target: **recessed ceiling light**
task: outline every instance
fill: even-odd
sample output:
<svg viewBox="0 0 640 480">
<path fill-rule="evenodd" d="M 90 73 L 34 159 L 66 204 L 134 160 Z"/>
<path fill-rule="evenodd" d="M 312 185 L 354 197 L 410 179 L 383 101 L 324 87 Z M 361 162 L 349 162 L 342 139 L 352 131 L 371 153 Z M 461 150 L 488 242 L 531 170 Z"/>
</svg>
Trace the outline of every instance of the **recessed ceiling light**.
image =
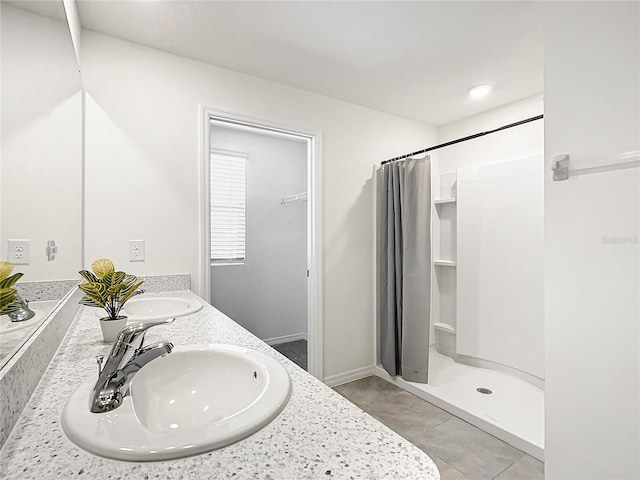
<svg viewBox="0 0 640 480">
<path fill-rule="evenodd" d="M 490 92 L 492 88 L 490 85 L 485 84 L 481 84 L 472 87 L 468 89 L 468 94 L 470 97 L 475 99 L 484 97 Z"/>
</svg>

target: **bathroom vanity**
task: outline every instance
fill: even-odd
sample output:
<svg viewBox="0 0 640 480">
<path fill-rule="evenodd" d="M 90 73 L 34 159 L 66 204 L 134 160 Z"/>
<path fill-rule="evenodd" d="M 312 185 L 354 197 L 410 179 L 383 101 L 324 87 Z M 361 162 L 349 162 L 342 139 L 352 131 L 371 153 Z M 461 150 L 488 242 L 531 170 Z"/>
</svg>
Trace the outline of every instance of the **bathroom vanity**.
<svg viewBox="0 0 640 480">
<path fill-rule="evenodd" d="M 241 441 L 207 453 L 173 460 L 154 462 L 122 462 L 95 456 L 79 448 L 67 439 L 60 424 L 62 410 L 72 392 L 82 383 L 97 376 L 96 355 L 108 355 L 111 346 L 102 342 L 98 320 L 101 312 L 96 309 L 84 307 L 79 310 L 66 336 L 2 449 L 0 475 L 4 478 L 36 479 L 72 478 L 80 475 L 90 478 L 140 478 L 193 479 L 216 478 L 315 479 L 323 478 L 404 479 L 439 479 L 438 471 L 431 459 L 422 451 L 365 413 L 211 306 L 205 303 L 204 308 L 196 313 L 176 319 L 173 323 L 150 329 L 147 334 L 147 342 L 170 340 L 176 347 L 194 344 L 226 344 L 249 348 L 268 355 L 284 365 L 291 379 L 292 394 L 284 410 L 265 427 Z M 174 291 L 164 295 L 178 298 L 197 299 L 190 291 Z M 159 294 L 144 294 L 149 297 Z"/>
</svg>

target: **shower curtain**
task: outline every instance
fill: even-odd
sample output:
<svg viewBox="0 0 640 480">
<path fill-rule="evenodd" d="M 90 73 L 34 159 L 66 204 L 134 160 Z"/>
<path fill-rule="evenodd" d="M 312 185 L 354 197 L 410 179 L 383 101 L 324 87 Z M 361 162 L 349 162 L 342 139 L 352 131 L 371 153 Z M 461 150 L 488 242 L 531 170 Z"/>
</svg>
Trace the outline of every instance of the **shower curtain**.
<svg viewBox="0 0 640 480">
<path fill-rule="evenodd" d="M 430 157 L 419 159 L 411 159 L 387 163 L 378 170 L 378 248 L 377 255 L 379 336 L 382 365 L 391 376 L 400 375 L 407 381 L 427 383 L 428 375 L 430 310 L 430 290 L 431 240 L 430 236 L 431 190 Z"/>
</svg>

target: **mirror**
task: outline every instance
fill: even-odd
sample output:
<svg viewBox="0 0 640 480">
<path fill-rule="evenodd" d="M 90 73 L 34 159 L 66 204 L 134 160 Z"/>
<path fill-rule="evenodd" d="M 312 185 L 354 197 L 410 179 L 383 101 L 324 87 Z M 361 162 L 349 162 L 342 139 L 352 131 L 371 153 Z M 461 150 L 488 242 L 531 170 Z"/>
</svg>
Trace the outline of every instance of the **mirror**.
<svg viewBox="0 0 640 480">
<path fill-rule="evenodd" d="M 31 303 L 40 316 L 30 325 L 0 335 L 0 366 L 5 364 L 55 306 L 52 296 L 61 299 L 72 284 L 67 280 L 78 279 L 82 263 L 82 171 L 83 143 L 82 126 L 83 92 L 79 69 L 62 0 L 56 1 L 3 1 L 0 5 L 1 33 L 1 125 L 0 190 L 0 258 L 15 264 L 29 256 L 28 264 L 16 265 L 13 272 L 24 273 L 17 290 L 31 292 L 24 295 L 31 300 L 50 300 L 43 305 L 38 302 Z M 30 240 L 18 253 L 9 247 L 8 240 Z M 54 259 L 47 256 L 48 241 L 54 241 L 58 250 Z M 27 283 L 44 281 L 53 283 L 31 285 Z M 35 295 L 36 291 L 47 291 L 48 295 Z M 0 315 L 3 325 L 8 316 Z M 19 287 L 24 283 L 25 291 Z"/>
</svg>

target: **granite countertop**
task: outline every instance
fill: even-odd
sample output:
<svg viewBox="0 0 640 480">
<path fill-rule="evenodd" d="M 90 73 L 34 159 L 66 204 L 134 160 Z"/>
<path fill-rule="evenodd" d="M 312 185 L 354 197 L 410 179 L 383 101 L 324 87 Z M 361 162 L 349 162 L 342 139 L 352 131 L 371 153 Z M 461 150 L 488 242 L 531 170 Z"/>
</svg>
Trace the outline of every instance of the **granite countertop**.
<svg viewBox="0 0 640 480">
<path fill-rule="evenodd" d="M 144 463 L 121 462 L 94 456 L 77 447 L 67 439 L 60 426 L 61 411 L 68 396 L 80 383 L 97 375 L 95 355 L 108 354 L 111 346 L 102 342 L 98 318 L 103 315 L 98 309 L 82 307 L 0 454 L 0 478 L 45 479 L 85 477 L 96 479 L 264 479 L 413 479 L 439 479 L 438 469 L 426 454 L 333 391 L 211 306 L 205 303 L 204 309 L 195 314 L 177 319 L 173 324 L 153 328 L 147 332 L 147 343 L 168 339 L 175 345 L 214 343 L 232 344 L 254 349 L 278 359 L 289 372 L 293 386 L 291 399 L 279 416 L 261 430 L 239 442 L 211 452 L 176 460 Z M 198 298 L 190 292 L 169 292 L 166 296 Z"/>
</svg>

